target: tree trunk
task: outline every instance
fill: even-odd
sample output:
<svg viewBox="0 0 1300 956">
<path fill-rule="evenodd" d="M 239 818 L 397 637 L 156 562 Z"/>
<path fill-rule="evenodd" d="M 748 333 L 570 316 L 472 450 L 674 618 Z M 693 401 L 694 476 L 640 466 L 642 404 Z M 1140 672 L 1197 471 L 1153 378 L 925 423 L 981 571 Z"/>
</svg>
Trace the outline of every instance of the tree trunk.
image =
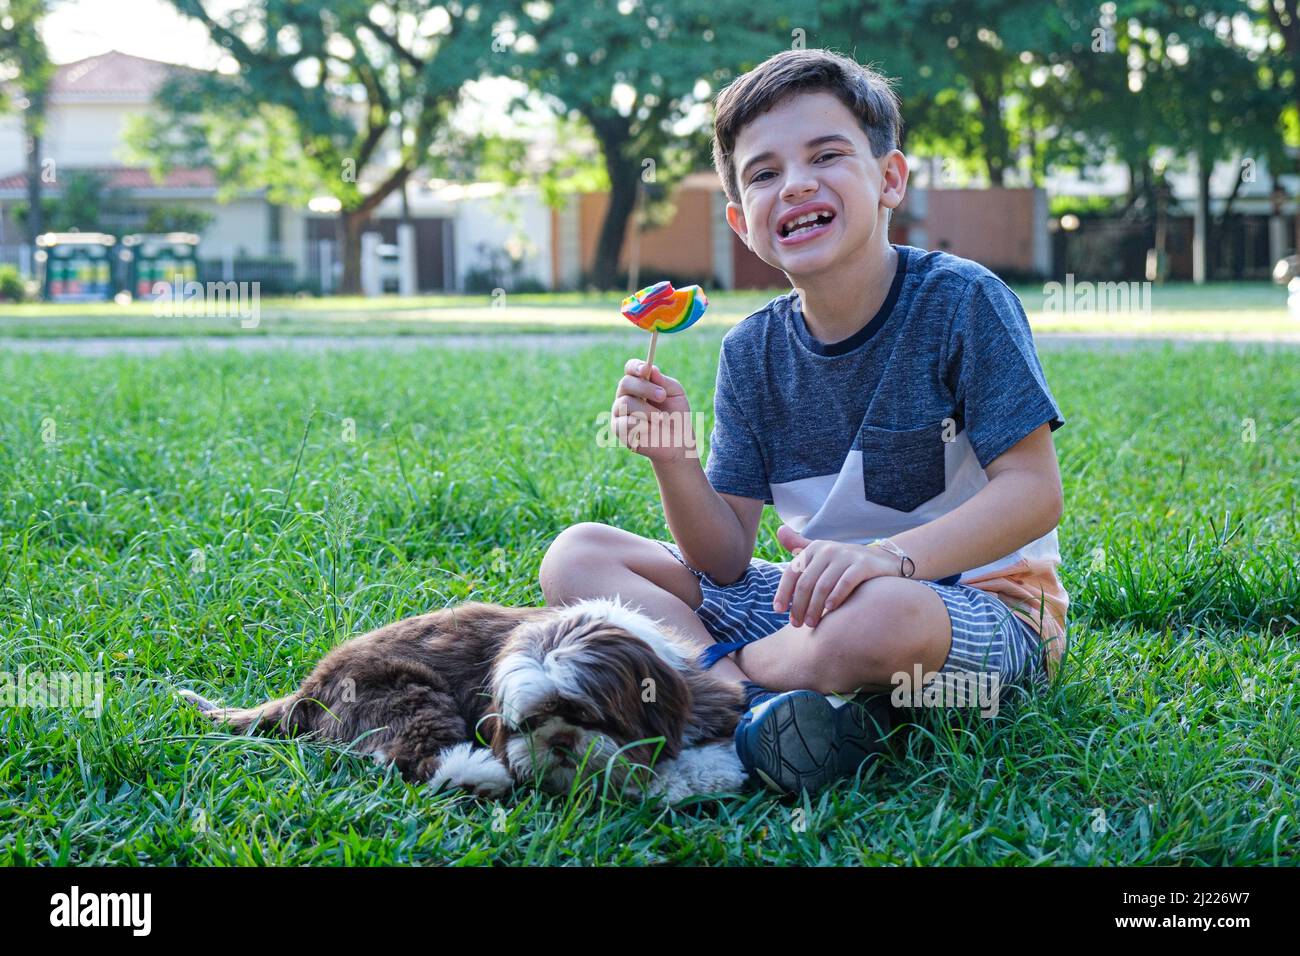
<svg viewBox="0 0 1300 956">
<path fill-rule="evenodd" d="M 1213 273 L 1210 252 L 1213 246 L 1211 238 L 1211 226 L 1209 214 L 1209 186 L 1212 163 L 1208 158 L 1205 151 L 1197 151 L 1197 194 L 1195 202 L 1193 248 L 1193 280 L 1197 285 L 1208 281 Z"/>
<path fill-rule="evenodd" d="M 1156 282 L 1162 284 L 1166 281 L 1168 269 L 1168 210 L 1167 206 L 1169 193 L 1163 183 L 1155 191 L 1155 209 L 1154 246 L 1156 253 Z"/>
<path fill-rule="evenodd" d="M 639 166 L 624 158 L 618 146 L 605 146 L 606 170 L 611 183 L 609 203 L 602 225 L 589 281 L 602 289 L 619 289 L 618 264 L 629 220 L 635 208 L 638 178 L 640 174 Z"/>
<path fill-rule="evenodd" d="M 990 155 L 987 158 L 986 164 L 991 186 L 997 188 L 1001 188 L 1005 187 L 1005 178 L 1006 170 L 1000 159 L 998 159 Z"/>
<path fill-rule="evenodd" d="M 343 247 L 341 253 L 343 264 L 343 274 L 340 293 L 346 295 L 356 295 L 361 293 L 361 236 L 371 217 L 386 197 L 399 188 L 405 190 L 405 183 L 413 170 L 400 165 L 369 194 L 359 208 L 340 211 Z"/>
<path fill-rule="evenodd" d="M 1300 254 L 1300 203 L 1298 203 L 1295 211 L 1292 216 L 1292 224 L 1293 230 L 1292 247 L 1296 254 Z M 1296 165 L 1296 172 L 1300 175 L 1300 158 L 1297 158 Z M 1297 102 L 1297 108 L 1300 108 L 1300 102 Z M 1294 198 L 1300 199 L 1300 195 Z"/>
<path fill-rule="evenodd" d="M 1225 201 L 1224 209 L 1219 216 L 1211 221 L 1214 234 L 1227 244 L 1226 266 L 1230 271 L 1234 280 L 1243 279 L 1244 258 L 1233 239 L 1233 207 L 1244 182 L 1245 167 L 1239 163 L 1237 177 L 1231 192 Z M 1218 252 L 1224 251 L 1216 249 L 1216 261 L 1219 257 Z"/>
<path fill-rule="evenodd" d="M 40 106 L 37 99 L 32 97 L 24 117 L 24 124 L 27 135 L 28 158 L 26 180 L 28 211 L 26 225 L 27 238 L 35 253 L 35 240 L 44 230 L 42 199 L 41 160 L 40 156 L 42 139 L 36 129 L 39 122 L 39 112 Z"/>
<path fill-rule="evenodd" d="M 343 295 L 359 295 L 361 291 L 361 235 L 369 219 L 369 213 L 365 211 L 342 211 L 340 215 L 342 222 L 342 246 L 340 253 L 343 265 L 343 272 L 339 293 Z"/>
<path fill-rule="evenodd" d="M 1006 174 L 1010 159 L 1010 145 L 1001 110 L 1001 77 L 995 77 L 991 91 L 977 90 L 976 94 L 980 107 L 982 127 L 980 138 L 991 186 L 1000 188 L 1006 186 Z"/>
</svg>

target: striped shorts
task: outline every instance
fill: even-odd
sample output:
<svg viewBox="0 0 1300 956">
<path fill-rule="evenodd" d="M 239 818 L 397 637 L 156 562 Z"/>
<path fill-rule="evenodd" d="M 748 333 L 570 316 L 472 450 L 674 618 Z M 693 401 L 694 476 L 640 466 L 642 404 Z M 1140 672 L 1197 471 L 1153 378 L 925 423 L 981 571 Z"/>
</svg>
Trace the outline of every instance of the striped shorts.
<svg viewBox="0 0 1300 956">
<path fill-rule="evenodd" d="M 939 674 L 997 673 L 1000 686 L 1031 683 L 1041 686 L 1047 682 L 1044 658 L 1038 634 L 997 597 L 988 592 L 963 584 L 946 585 L 923 580 L 943 601 L 949 613 L 952 633 L 951 650 Z M 707 574 L 689 565 L 673 542 L 658 542 L 699 579 L 703 600 L 695 613 L 718 644 L 744 644 L 766 637 L 789 623 L 789 612 L 774 612 L 772 605 L 785 565 L 754 557 L 744 575 L 731 585 L 720 585 Z"/>
</svg>

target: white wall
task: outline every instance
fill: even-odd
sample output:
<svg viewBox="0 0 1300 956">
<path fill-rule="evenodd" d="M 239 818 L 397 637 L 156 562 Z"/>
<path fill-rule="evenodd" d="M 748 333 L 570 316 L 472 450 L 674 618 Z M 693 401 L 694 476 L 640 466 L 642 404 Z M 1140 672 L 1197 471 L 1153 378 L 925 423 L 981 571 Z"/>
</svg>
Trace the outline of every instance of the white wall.
<svg viewBox="0 0 1300 956">
<path fill-rule="evenodd" d="M 26 164 L 25 140 L 22 131 L 22 121 L 20 115 L 10 112 L 0 113 L 0 175 L 8 175 L 25 170 Z"/>
<path fill-rule="evenodd" d="M 121 148 L 128 117 L 147 115 L 150 108 L 147 104 L 128 103 L 88 104 L 60 104 L 50 110 L 43 151 L 57 162 L 72 166 L 113 165 L 126 165 Z"/>
<path fill-rule="evenodd" d="M 281 212 L 281 254 L 296 261 L 300 276 L 308 271 L 309 265 L 307 260 L 310 253 L 306 243 L 307 227 L 307 216 L 300 209 L 284 208 Z"/>
<path fill-rule="evenodd" d="M 520 242 L 525 252 L 523 273 L 540 281 L 548 288 L 553 285 L 551 246 L 551 213 L 535 187 L 520 187 L 511 191 L 503 191 L 493 196 L 469 196 L 458 201 L 455 225 L 456 288 L 462 289 L 465 275 L 473 269 L 486 267 L 488 263 L 476 248 L 480 242 L 499 249 L 512 239 Z"/>
<path fill-rule="evenodd" d="M 59 165 L 74 167 L 127 165 L 120 148 L 128 117 L 146 113 L 149 108 L 146 104 L 128 103 L 93 104 L 55 104 L 49 107 L 45 134 L 42 144 L 42 159 L 53 158 L 57 175 Z M 0 114 L 0 176 L 26 170 L 26 146 L 20 113 Z"/>
<path fill-rule="evenodd" d="M 263 256 L 268 254 L 269 208 L 261 198 L 240 198 L 225 204 L 207 200 L 170 200 L 169 203 L 183 203 L 188 207 L 215 215 L 214 221 L 201 235 L 200 257 L 213 258 L 229 253 Z"/>
</svg>

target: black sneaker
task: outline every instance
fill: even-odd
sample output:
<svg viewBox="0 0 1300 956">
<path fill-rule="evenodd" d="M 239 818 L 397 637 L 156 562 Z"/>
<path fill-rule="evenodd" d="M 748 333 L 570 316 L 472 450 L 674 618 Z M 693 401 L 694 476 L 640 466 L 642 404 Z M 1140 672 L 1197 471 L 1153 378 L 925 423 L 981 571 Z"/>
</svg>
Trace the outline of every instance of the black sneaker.
<svg viewBox="0 0 1300 956">
<path fill-rule="evenodd" d="M 759 701 L 743 715 L 734 734 L 737 753 L 746 770 L 780 793 L 796 793 L 804 789 L 813 794 L 837 779 L 852 776 L 864 762 L 884 751 L 884 740 L 894 724 L 888 694 L 860 694 L 836 708 L 826 697 L 810 689 L 776 693 Z"/>
</svg>

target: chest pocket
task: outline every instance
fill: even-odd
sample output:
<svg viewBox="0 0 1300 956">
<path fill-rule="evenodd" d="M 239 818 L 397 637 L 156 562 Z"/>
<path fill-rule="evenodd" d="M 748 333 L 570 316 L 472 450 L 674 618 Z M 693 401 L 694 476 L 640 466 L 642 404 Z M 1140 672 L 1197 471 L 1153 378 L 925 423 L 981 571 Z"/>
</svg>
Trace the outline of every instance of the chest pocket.
<svg viewBox="0 0 1300 956">
<path fill-rule="evenodd" d="M 865 425 L 859 431 L 859 444 L 863 457 L 864 493 L 866 500 L 902 512 L 909 512 L 943 492 L 945 488 L 945 460 L 942 423 L 936 422 L 916 428 L 895 430 Z"/>
</svg>

